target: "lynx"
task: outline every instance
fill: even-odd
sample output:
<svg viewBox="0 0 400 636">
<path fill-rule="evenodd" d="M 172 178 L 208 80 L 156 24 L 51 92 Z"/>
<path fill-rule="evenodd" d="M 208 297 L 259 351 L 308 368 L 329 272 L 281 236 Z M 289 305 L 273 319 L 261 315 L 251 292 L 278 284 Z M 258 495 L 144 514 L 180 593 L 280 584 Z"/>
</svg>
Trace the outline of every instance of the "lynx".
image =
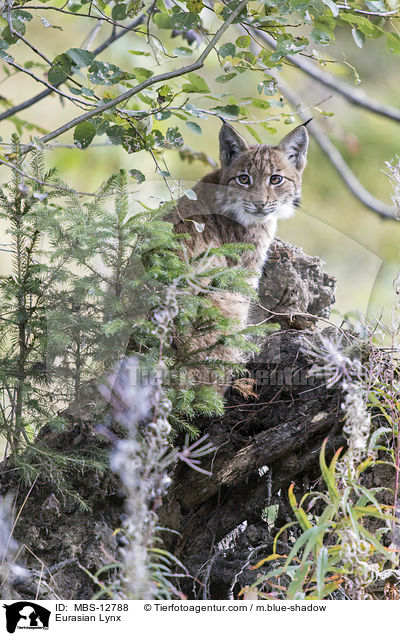
<svg viewBox="0 0 400 636">
<path fill-rule="evenodd" d="M 302 174 L 305 167 L 308 144 L 308 135 L 305 125 L 299 126 L 282 139 L 278 146 L 263 145 L 251 145 L 229 124 L 223 123 L 219 136 L 221 167 L 201 179 L 194 187 L 197 200 L 190 200 L 185 196 L 179 199 L 171 218 L 176 233 L 190 235 L 183 243 L 189 257 L 196 257 L 213 248 L 229 243 L 242 243 L 254 245 L 254 249 L 245 251 L 241 256 L 238 265 L 249 272 L 248 280 L 253 289 L 257 288 L 268 249 L 275 235 L 278 220 L 289 218 L 300 203 Z M 223 291 L 210 294 L 211 302 L 228 318 L 235 321 L 238 329 L 245 328 L 251 299 L 238 294 Z M 240 352 L 230 347 L 220 348 L 212 354 L 222 360 L 243 362 Z M 198 370 L 192 377 L 201 382 L 210 383 L 209 373 Z M 192 345 L 197 349 L 210 346 L 211 338 L 204 337 Z M 211 265 L 230 267 L 229 259 L 219 256 Z"/>
</svg>

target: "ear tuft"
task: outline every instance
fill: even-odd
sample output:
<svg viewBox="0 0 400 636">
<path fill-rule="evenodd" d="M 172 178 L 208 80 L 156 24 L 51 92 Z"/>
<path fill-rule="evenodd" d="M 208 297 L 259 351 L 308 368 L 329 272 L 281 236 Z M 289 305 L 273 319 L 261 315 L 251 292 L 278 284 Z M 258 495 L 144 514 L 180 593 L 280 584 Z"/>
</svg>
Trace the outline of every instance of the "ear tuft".
<svg viewBox="0 0 400 636">
<path fill-rule="evenodd" d="M 278 147 L 284 151 L 288 159 L 299 171 L 303 171 L 305 167 L 307 159 L 307 152 L 309 140 L 308 134 L 305 125 L 300 125 L 282 139 Z"/>
<path fill-rule="evenodd" d="M 235 161 L 241 153 L 250 148 L 246 141 L 233 127 L 226 123 L 224 123 L 219 133 L 220 151 L 220 159 L 222 167 L 227 167 Z"/>
</svg>

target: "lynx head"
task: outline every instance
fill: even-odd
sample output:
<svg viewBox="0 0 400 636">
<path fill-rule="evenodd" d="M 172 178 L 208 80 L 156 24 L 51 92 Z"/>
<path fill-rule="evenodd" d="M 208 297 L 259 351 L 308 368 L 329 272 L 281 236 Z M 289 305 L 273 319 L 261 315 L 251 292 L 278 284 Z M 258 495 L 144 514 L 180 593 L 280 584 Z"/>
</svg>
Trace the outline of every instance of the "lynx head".
<svg viewBox="0 0 400 636">
<path fill-rule="evenodd" d="M 308 144 L 308 134 L 304 125 L 299 126 L 282 139 L 278 146 L 262 145 L 249 146 L 241 135 L 228 124 L 224 122 L 219 135 L 221 168 L 218 188 L 216 194 L 216 200 L 222 212 L 247 227 L 289 217 L 293 214 L 295 207 L 300 203 L 302 173 L 305 167 Z"/>
</svg>

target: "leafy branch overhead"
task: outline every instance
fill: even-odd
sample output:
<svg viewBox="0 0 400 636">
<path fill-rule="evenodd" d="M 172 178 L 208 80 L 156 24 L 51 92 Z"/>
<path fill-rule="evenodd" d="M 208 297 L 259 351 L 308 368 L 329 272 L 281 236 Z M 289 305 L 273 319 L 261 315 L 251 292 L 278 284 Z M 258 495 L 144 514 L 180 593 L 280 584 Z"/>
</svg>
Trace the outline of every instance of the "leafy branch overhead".
<svg viewBox="0 0 400 636">
<path fill-rule="evenodd" d="M 5 3 L 1 14 L 0 53 L 6 75 L 17 78 L 32 93 L 35 85 L 33 79 L 47 88 L 16 105 L 2 98 L 5 109 L 0 118 L 13 120 L 16 114 L 55 94 L 63 108 L 60 125 L 38 137 L 31 137 L 32 123 L 14 119 L 20 133 L 25 133 L 24 153 L 40 148 L 71 130 L 76 148 L 83 150 L 97 140 L 122 147 L 129 153 L 144 151 L 160 154 L 166 149 L 183 147 L 187 130 L 202 134 L 202 120 L 215 116 L 241 122 L 258 144 L 269 133 L 275 133 L 275 122 L 282 120 L 290 124 L 297 112 L 301 115 L 298 104 L 292 106 L 280 98 L 280 77 L 285 75 L 286 65 L 294 63 L 317 81 L 337 91 L 362 108 L 372 109 L 382 115 L 396 117 L 396 109 L 383 105 L 381 109 L 364 95 L 358 100 L 358 90 L 339 82 L 334 75 L 318 67 L 332 61 L 330 46 L 335 43 L 337 32 L 350 31 L 356 49 L 368 45 L 368 40 L 383 38 L 390 54 L 400 53 L 400 36 L 397 29 L 398 11 L 390 2 L 352 2 L 343 4 L 329 0 L 306 2 L 276 0 L 215 2 L 188 0 L 173 4 L 170 0 L 111 2 L 78 0 L 63 7 L 50 0 L 37 6 L 31 2 Z M 57 55 L 41 48 L 47 32 L 57 32 Z M 74 24 L 84 25 L 89 30 L 83 43 L 72 45 Z M 245 78 L 249 96 L 239 101 L 236 90 L 241 77 Z M 112 29 L 100 46 L 93 48 L 94 39 L 108 29 Z M 124 37 L 123 51 L 113 44 Z M 379 213 L 379 206 L 372 201 L 370 207 Z M 313 110 L 315 104 L 305 104 Z M 346 181 L 350 188 L 351 176 Z"/>
</svg>

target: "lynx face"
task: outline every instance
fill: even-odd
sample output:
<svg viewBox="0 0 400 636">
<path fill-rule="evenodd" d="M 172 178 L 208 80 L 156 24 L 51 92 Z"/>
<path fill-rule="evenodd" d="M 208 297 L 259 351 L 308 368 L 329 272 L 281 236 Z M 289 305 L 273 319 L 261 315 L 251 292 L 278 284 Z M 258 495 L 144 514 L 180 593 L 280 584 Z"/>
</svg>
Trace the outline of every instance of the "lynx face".
<svg viewBox="0 0 400 636">
<path fill-rule="evenodd" d="M 306 164 L 306 156 L 308 145 L 308 135 L 305 126 L 300 126 L 287 135 L 277 147 L 266 145 L 251 146 L 229 125 L 224 123 L 219 134 L 221 166 L 218 189 L 215 194 L 215 199 L 221 212 L 232 218 L 246 227 L 274 222 L 291 216 L 300 201 L 302 173 Z"/>
</svg>

